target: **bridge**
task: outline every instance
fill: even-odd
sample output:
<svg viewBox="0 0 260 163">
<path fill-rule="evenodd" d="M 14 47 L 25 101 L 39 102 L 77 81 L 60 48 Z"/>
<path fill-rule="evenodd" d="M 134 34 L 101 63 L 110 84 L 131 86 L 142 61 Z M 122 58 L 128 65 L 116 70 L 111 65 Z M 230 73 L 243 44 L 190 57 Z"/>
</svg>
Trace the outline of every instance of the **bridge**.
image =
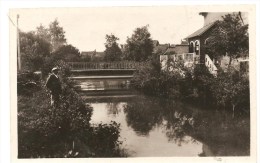
<svg viewBox="0 0 260 163">
<path fill-rule="evenodd" d="M 125 96 L 130 97 L 128 96 L 133 96 L 133 91 L 130 87 L 131 78 L 133 78 L 134 71 L 138 70 L 140 67 L 145 66 L 146 62 L 121 61 L 119 62 L 67 62 L 71 69 L 72 75 L 70 78 L 74 80 L 76 84 L 75 83 L 75 88 L 87 98 L 91 98 L 96 99 L 97 97 L 102 98 L 120 97 Z"/>
<path fill-rule="evenodd" d="M 144 62 L 140 62 L 126 61 L 122 61 L 118 62 L 68 62 L 68 63 L 71 68 L 73 72 L 82 71 L 93 71 L 98 70 L 96 71 L 109 70 L 135 70 L 140 66 L 144 65 Z"/>
<path fill-rule="evenodd" d="M 118 62 L 68 62 L 69 65 L 71 69 L 72 74 L 75 76 L 81 77 L 84 76 L 101 76 L 103 75 L 108 77 L 109 76 L 118 76 L 118 74 L 121 78 L 124 76 L 128 76 L 130 75 L 132 77 L 134 71 L 145 64 L 144 62 L 123 61 L 122 61 Z"/>
<path fill-rule="evenodd" d="M 133 96 L 133 91 L 129 88 L 130 84 L 130 80 L 133 76 L 134 71 L 138 69 L 141 65 L 142 66 L 146 64 L 142 62 L 122 61 L 119 62 L 67 62 L 71 69 L 72 75 L 73 76 L 69 77 L 75 81 L 75 87 L 78 91 L 80 93 L 85 97 L 83 98 L 94 99 L 101 98 L 103 99 L 116 97 L 120 97 L 127 96 L 125 97 Z"/>
</svg>

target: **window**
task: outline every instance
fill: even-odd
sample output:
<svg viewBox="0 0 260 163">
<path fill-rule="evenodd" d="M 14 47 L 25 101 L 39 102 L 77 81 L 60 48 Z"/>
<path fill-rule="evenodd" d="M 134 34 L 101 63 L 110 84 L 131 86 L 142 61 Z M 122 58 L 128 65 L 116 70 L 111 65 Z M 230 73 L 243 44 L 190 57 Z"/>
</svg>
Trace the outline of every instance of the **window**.
<svg viewBox="0 0 260 163">
<path fill-rule="evenodd" d="M 196 40 L 195 43 L 195 51 L 196 55 L 199 55 L 200 47 L 200 45 L 199 40 Z"/>
<path fill-rule="evenodd" d="M 194 44 L 192 40 L 190 43 L 189 50 L 189 52 L 192 53 L 194 52 Z"/>
</svg>

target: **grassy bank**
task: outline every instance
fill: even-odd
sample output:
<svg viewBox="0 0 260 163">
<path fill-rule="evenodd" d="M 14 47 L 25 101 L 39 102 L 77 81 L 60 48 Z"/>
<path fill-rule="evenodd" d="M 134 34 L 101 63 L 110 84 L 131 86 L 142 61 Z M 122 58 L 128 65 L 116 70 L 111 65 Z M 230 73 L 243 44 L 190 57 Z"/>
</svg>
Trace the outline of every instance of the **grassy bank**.
<svg viewBox="0 0 260 163">
<path fill-rule="evenodd" d="M 20 91 L 18 98 L 18 158 L 50 158 L 79 157 L 121 157 L 126 155 L 120 147 L 119 137 L 120 125 L 113 122 L 109 124 L 101 124 L 93 125 L 89 123 L 92 115 L 92 107 L 82 100 L 80 96 L 70 87 L 71 83 L 67 79 L 63 78 L 61 101 L 59 107 L 54 108 L 50 104 L 50 94 L 46 89 L 43 81 L 38 82 L 37 89 L 23 89 L 27 92 Z"/>
</svg>

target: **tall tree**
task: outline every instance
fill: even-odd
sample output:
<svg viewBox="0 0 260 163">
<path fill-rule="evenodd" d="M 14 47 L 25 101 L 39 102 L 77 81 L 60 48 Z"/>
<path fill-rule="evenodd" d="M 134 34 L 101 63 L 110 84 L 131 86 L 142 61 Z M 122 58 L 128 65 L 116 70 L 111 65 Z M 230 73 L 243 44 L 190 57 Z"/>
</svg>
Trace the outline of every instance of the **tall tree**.
<svg viewBox="0 0 260 163">
<path fill-rule="evenodd" d="M 130 38 L 127 38 L 127 43 L 124 52 L 125 53 L 124 55 L 125 59 L 129 60 L 140 61 L 144 61 L 148 59 L 152 54 L 153 50 L 153 45 L 150 32 L 148 30 L 148 25 L 138 28 L 135 29 L 134 32 Z"/>
<path fill-rule="evenodd" d="M 50 42 L 51 37 L 49 31 L 49 29 L 45 27 L 41 24 L 39 25 L 41 26 L 36 27 L 36 29 L 35 34 L 39 37 L 43 39 L 48 42 Z"/>
<path fill-rule="evenodd" d="M 239 14 L 232 13 L 234 14 L 228 14 L 224 16 L 223 15 L 223 20 L 216 23 L 216 27 L 213 31 L 207 42 L 206 48 L 208 53 L 212 56 L 215 57 L 227 54 L 230 58 L 229 66 L 231 63 L 232 59 L 233 59 L 242 55 L 248 55 L 249 44 L 248 25 L 244 25 Z"/>
<path fill-rule="evenodd" d="M 40 70 L 42 65 L 43 65 L 45 58 L 50 56 L 51 47 L 50 43 L 41 38 L 33 32 L 23 33 L 22 31 L 20 34 L 20 45 L 22 62 L 23 66 L 22 68 L 28 70 L 34 71 L 36 70 Z"/>
<path fill-rule="evenodd" d="M 116 35 L 110 34 L 111 35 L 106 35 L 106 39 L 105 48 L 106 46 L 104 60 L 107 61 L 117 61 L 121 60 L 122 56 L 122 52 L 118 45 L 117 41 L 120 39 L 115 36 Z"/>
<path fill-rule="evenodd" d="M 48 31 L 49 29 L 50 40 L 52 47 L 52 51 L 55 51 L 56 50 L 63 45 L 67 44 L 66 43 L 65 32 L 62 27 L 59 26 L 59 23 L 57 19 L 54 20 L 54 21 L 49 24 L 49 28 Z"/>
</svg>

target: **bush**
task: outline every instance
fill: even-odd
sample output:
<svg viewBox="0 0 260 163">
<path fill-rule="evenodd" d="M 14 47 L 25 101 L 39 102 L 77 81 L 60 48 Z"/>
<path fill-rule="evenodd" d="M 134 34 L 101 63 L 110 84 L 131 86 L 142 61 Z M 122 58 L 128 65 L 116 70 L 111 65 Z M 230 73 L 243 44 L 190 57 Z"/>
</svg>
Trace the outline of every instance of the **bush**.
<svg viewBox="0 0 260 163">
<path fill-rule="evenodd" d="M 44 82 L 41 82 L 40 90 L 33 93 L 30 96 L 18 95 L 18 158 L 35 158 L 39 157 L 43 158 L 50 157 L 113 157 L 125 155 L 119 147 L 120 143 L 118 140 L 119 136 L 119 125 L 114 122 L 110 124 L 101 124 L 92 126 L 89 122 L 90 122 L 92 114 L 92 107 L 82 100 L 80 96 L 73 90 L 73 82 L 66 78 L 67 71 L 65 62 L 59 62 L 58 65 L 63 67 L 60 73 L 63 91 L 62 92 L 59 106 L 55 108 L 50 105 L 50 95 L 46 89 L 45 90 Z"/>
<path fill-rule="evenodd" d="M 135 74 L 134 72 L 134 76 L 131 82 L 133 87 L 143 91 L 145 94 L 166 97 L 166 98 L 183 99 L 187 98 L 193 93 L 192 84 L 192 80 L 191 69 L 179 65 L 183 65 L 183 63 L 175 63 L 174 67 L 176 67 L 172 70 L 161 70 L 157 63 L 156 63 L 151 59 L 152 60 L 142 67 L 141 66 Z"/>
</svg>

